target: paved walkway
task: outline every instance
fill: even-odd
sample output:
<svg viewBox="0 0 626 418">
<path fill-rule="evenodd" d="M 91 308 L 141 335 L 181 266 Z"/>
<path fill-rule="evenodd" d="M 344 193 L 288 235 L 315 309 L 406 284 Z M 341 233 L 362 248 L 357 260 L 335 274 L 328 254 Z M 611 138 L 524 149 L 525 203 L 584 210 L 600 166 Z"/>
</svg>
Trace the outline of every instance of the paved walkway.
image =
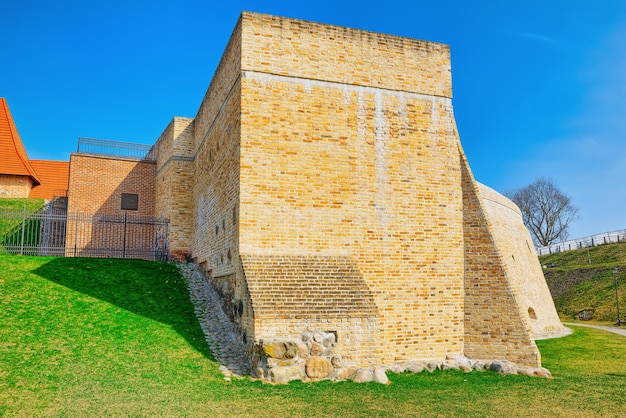
<svg viewBox="0 0 626 418">
<path fill-rule="evenodd" d="M 618 334 L 625 336 L 626 336 L 626 327 L 617 327 L 603 326 L 587 324 L 573 323 L 564 323 L 566 322 L 562 323 L 567 326 L 578 326 L 599 329 Z"/>
<path fill-rule="evenodd" d="M 190 298 L 207 342 L 216 360 L 220 365 L 220 369 L 228 380 L 232 374 L 239 376 L 250 374 L 250 368 L 237 339 L 237 331 L 221 308 L 219 297 L 213 288 L 207 282 L 200 270 L 199 266 L 192 263 L 180 263 L 179 267 L 182 275 L 187 279 Z"/>
</svg>

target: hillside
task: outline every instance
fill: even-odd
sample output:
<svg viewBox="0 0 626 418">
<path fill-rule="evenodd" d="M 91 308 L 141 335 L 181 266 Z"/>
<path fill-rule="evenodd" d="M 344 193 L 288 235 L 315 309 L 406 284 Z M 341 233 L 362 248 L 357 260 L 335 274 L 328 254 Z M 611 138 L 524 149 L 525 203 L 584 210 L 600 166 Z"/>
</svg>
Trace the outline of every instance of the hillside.
<svg viewBox="0 0 626 418">
<path fill-rule="evenodd" d="M 574 319 L 578 313 L 584 310 L 593 310 L 593 320 L 617 322 L 615 287 L 613 269 L 617 267 L 617 274 L 620 311 L 624 320 L 626 307 L 626 243 L 619 243 L 541 256 L 539 258 L 540 262 L 544 268 L 544 274 L 554 300 L 556 308 L 561 318 L 565 320 Z"/>
</svg>

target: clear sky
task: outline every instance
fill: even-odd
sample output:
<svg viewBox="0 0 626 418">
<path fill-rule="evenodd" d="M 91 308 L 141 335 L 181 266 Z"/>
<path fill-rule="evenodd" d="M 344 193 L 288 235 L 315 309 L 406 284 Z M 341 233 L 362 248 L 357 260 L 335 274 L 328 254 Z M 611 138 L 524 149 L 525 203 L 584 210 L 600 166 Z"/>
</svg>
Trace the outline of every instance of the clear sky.
<svg viewBox="0 0 626 418">
<path fill-rule="evenodd" d="M 573 238 L 626 227 L 626 0 L 533 0 L 325 1 L 167 1 L 0 0 L 0 97 L 6 97 L 30 159 L 68 160 L 80 136 L 152 144 L 174 116 L 194 117 L 242 9 L 450 44 L 452 57 L 453 103 L 460 137 L 476 179 L 502 192 L 527 185 L 540 175 L 550 177 L 580 208 L 581 219 L 571 226 Z"/>
</svg>

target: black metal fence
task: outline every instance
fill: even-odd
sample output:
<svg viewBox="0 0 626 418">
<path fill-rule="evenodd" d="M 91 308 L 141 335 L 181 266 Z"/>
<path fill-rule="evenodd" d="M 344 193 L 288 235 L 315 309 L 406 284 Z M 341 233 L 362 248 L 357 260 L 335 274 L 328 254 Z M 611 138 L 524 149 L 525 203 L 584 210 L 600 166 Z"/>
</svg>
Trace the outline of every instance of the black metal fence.
<svg viewBox="0 0 626 418">
<path fill-rule="evenodd" d="M 615 243 L 626 242 L 626 230 L 616 230 L 618 231 L 613 231 L 577 239 L 565 241 L 560 243 L 556 243 L 549 246 L 541 247 L 537 248 L 538 255 L 542 255 L 562 252 L 601 245 Z"/>
<path fill-rule="evenodd" d="M 63 209 L 44 210 L 33 213 L 23 210 L 0 210 L 0 246 L 3 250 L 14 254 L 27 255 L 47 255 L 73 257 L 132 258 L 165 261 L 169 260 L 168 230 L 169 224 L 167 220 L 134 216 L 126 214 L 122 216 L 81 214 L 77 213 L 69 214 Z"/>
</svg>

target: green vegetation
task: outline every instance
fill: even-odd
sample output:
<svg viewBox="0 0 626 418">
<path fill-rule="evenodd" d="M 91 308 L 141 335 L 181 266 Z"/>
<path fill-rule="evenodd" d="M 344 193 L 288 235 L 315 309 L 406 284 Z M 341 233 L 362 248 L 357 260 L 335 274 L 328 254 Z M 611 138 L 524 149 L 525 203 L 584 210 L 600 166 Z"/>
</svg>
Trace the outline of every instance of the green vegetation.
<svg viewBox="0 0 626 418">
<path fill-rule="evenodd" d="M 0 198 L 0 210 L 4 209 L 9 210 L 23 210 L 26 204 L 26 209 L 28 213 L 36 212 L 44 206 L 44 199 L 28 198 Z"/>
<path fill-rule="evenodd" d="M 488 372 L 444 372 L 390 375 L 391 385 L 322 382 L 313 384 L 296 383 L 274 386 L 247 378 L 225 381 L 209 351 L 188 299 L 185 283 L 172 264 L 132 260 L 31 257 L 0 254 L 0 416 L 68 416 L 288 416 L 292 417 L 385 416 L 626 416 L 626 374 L 625 337 L 591 329 L 576 329 L 573 335 L 561 339 L 538 341 L 544 363 L 555 375 L 552 380 L 522 376 L 506 376 Z"/>
<path fill-rule="evenodd" d="M 43 208 L 45 200 L 41 199 L 13 198 L 0 198 L 0 250 L 3 244 L 12 245 L 17 245 L 22 242 L 22 216 L 25 207 L 27 215 L 34 213 Z M 36 219 L 26 219 L 24 231 L 25 231 L 23 246 L 36 246 L 39 241 L 39 229 L 40 220 Z M 7 215 L 8 213 L 20 215 L 16 216 Z"/>
<path fill-rule="evenodd" d="M 601 321 L 617 322 L 616 302 L 613 269 L 617 268 L 618 291 L 620 298 L 620 306 L 623 316 L 626 308 L 626 243 L 611 244 L 547 255 L 539 256 L 540 262 L 544 267 L 544 273 L 558 312 L 562 319 L 571 320 L 580 312 L 587 309 L 593 310 L 593 319 Z"/>
</svg>

